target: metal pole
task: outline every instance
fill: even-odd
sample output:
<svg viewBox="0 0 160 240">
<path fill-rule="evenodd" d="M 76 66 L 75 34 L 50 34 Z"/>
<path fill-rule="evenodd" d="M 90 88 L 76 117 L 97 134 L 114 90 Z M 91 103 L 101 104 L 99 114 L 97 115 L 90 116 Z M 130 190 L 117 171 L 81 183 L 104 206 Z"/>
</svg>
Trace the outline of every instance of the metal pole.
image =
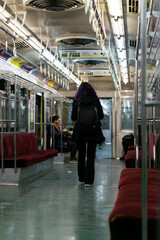
<svg viewBox="0 0 160 240">
<path fill-rule="evenodd" d="M 154 167 L 158 168 L 157 167 L 156 160 L 156 138 L 155 140 L 156 136 L 156 129 L 155 114 L 155 106 L 153 106 L 153 157 Z"/>
<path fill-rule="evenodd" d="M 117 158 L 117 92 L 115 92 L 115 158 Z"/>
<path fill-rule="evenodd" d="M 141 89 L 141 93 L 142 97 L 141 101 L 142 111 L 142 240 L 146 240 L 148 239 L 147 232 L 147 137 L 146 118 L 146 108 L 145 104 L 146 98 L 146 90 L 147 86 L 146 81 L 146 0 L 141 0 L 141 46 L 142 50 L 141 63 L 141 83 L 142 81 Z"/>
<path fill-rule="evenodd" d="M 1 155 L 2 159 L 1 164 L 1 170 L 3 174 L 4 171 L 4 148 L 3 135 L 3 120 L 1 123 Z"/>
<path fill-rule="evenodd" d="M 63 155 L 63 100 L 61 97 L 61 155 Z"/>
<path fill-rule="evenodd" d="M 42 93 L 41 100 L 41 104 L 40 117 L 40 123 L 44 122 L 43 121 L 43 95 Z M 41 145 L 41 149 L 43 149 L 43 125 L 40 125 L 40 137 Z"/>
<path fill-rule="evenodd" d="M 53 129 L 52 134 L 52 144 L 53 142 L 52 146 L 53 144 L 52 149 L 55 149 L 55 127 L 56 126 L 52 125 Z"/>
<path fill-rule="evenodd" d="M 151 126 L 152 122 L 150 121 L 148 122 L 149 130 L 148 138 L 149 144 L 149 168 L 151 168 Z"/>
<path fill-rule="evenodd" d="M 16 150 L 16 133 L 17 119 L 17 76 L 15 76 L 15 107 L 14 112 L 15 110 L 14 115 L 15 120 L 14 129 L 14 168 L 15 174 L 17 172 L 17 168 L 16 153 L 17 155 Z"/>
<path fill-rule="evenodd" d="M 113 158 L 113 136 L 114 138 L 113 129 L 113 110 L 112 112 L 113 106 L 113 97 L 111 101 L 112 103 L 112 109 L 110 109 L 111 123 L 111 158 Z"/>
<path fill-rule="evenodd" d="M 46 132 L 47 128 L 46 115 L 46 108 L 47 102 L 45 93 L 42 95 L 44 96 L 43 103 L 43 107 L 44 105 L 43 110 L 44 110 L 43 113 L 43 124 L 44 122 L 43 129 L 43 137 L 44 141 L 43 145 L 43 149 L 46 150 Z"/>
<path fill-rule="evenodd" d="M 135 166 L 136 167 L 138 167 L 138 159 L 139 161 L 138 156 L 138 119 L 137 121 L 138 117 L 138 59 L 136 59 L 135 64 L 135 69 L 136 73 L 135 78 L 135 97 L 134 112 L 134 144 L 136 153 Z"/>
<path fill-rule="evenodd" d="M 52 118 L 53 112 L 53 108 L 52 97 L 51 100 L 51 111 L 50 124 L 50 130 L 51 128 L 50 137 L 50 149 L 52 149 L 53 140 L 53 136 L 52 133 L 53 135 L 52 131 L 53 133 L 52 129 L 53 131 L 52 126 Z"/>
</svg>

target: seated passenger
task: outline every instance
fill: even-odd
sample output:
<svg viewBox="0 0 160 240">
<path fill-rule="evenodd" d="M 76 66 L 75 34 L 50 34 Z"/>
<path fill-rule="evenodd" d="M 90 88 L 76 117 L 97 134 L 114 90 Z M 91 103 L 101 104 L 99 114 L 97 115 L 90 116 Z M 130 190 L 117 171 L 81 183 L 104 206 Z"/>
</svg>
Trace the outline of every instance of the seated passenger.
<svg viewBox="0 0 160 240">
<path fill-rule="evenodd" d="M 77 162 L 76 159 L 77 146 L 75 142 L 72 141 L 71 135 L 68 131 L 67 129 L 63 129 L 63 133 L 62 131 L 63 137 L 63 152 L 65 152 L 69 147 L 71 151 L 70 157 L 70 161 L 68 162 L 72 163 L 76 163 Z M 60 124 L 60 120 L 59 116 L 55 115 L 53 116 L 52 117 L 52 124 L 54 124 L 55 128 L 54 137 L 55 135 L 55 149 L 57 149 L 60 153 L 61 151 L 61 135 Z"/>
</svg>

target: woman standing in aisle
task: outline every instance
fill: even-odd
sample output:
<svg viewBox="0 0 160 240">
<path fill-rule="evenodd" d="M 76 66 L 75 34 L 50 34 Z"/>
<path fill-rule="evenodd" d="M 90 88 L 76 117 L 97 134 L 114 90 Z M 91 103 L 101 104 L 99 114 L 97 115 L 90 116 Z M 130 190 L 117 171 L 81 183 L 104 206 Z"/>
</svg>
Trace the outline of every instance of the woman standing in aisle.
<svg viewBox="0 0 160 240">
<path fill-rule="evenodd" d="M 96 147 L 97 143 L 100 143 L 104 141 L 104 137 L 102 133 L 100 120 L 103 119 L 104 116 L 101 104 L 93 87 L 87 82 L 83 82 L 80 86 L 75 96 L 73 103 L 72 109 L 72 113 L 71 117 L 73 121 L 76 121 L 74 128 L 73 135 L 73 140 L 77 142 L 78 156 L 78 171 L 79 183 L 84 183 L 86 187 L 93 185 L 94 179 L 94 173 L 95 171 L 94 166 L 94 162 Z"/>
</svg>

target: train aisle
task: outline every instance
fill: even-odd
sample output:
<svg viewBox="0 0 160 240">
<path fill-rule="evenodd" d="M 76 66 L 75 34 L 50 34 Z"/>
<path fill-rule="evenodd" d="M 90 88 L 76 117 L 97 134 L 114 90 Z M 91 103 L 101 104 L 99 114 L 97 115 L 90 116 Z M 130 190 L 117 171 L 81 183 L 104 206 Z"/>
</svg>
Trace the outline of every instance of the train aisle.
<svg viewBox="0 0 160 240">
<path fill-rule="evenodd" d="M 77 179 L 76 164 L 54 164 L 54 171 L 40 179 L 30 184 L 19 187 L 0 187 L 0 235 L 2 240 L 9 240 L 13 239 L 18 240 L 109 240 L 110 238 L 108 222 L 108 217 L 113 207 L 117 193 L 117 188 L 120 172 L 123 167 L 123 162 L 113 159 L 103 159 L 99 160 L 96 160 L 96 174 L 94 186 L 89 188 L 77 184 Z"/>
</svg>

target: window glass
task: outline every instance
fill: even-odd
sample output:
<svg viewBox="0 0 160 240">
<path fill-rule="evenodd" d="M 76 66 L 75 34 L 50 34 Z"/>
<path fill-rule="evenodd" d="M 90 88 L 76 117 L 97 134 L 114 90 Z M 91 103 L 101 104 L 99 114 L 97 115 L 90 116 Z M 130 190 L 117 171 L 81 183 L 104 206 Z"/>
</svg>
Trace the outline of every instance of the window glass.
<svg viewBox="0 0 160 240">
<path fill-rule="evenodd" d="M 133 102 L 130 100 L 122 100 L 121 103 L 121 130 L 124 130 L 133 129 Z"/>
<path fill-rule="evenodd" d="M 141 117 L 141 102 L 138 102 L 138 117 Z"/>
</svg>

